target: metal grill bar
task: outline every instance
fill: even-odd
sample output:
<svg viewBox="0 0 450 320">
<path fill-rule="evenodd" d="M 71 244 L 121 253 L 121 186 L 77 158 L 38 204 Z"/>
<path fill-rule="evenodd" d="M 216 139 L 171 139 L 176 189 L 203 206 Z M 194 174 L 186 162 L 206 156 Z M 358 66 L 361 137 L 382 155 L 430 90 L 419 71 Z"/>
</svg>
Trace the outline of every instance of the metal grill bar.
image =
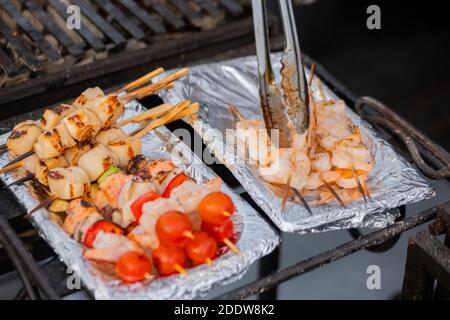
<svg viewBox="0 0 450 320">
<path fill-rule="evenodd" d="M 170 24 L 177 30 L 181 29 L 181 28 L 185 27 L 185 25 L 184 21 L 180 18 L 163 2 L 159 0 L 145 0 L 144 2 L 146 6 L 150 6 Z"/>
<path fill-rule="evenodd" d="M 13 76 L 18 74 L 20 72 L 5 52 L 0 48 L 0 65 L 1 67 L 8 76 Z"/>
<path fill-rule="evenodd" d="M 189 2 L 184 0 L 170 0 L 171 3 L 183 13 L 184 13 L 188 20 L 195 26 L 199 26 L 199 20 L 201 20 L 201 15 L 199 11 L 193 9 Z"/>
<path fill-rule="evenodd" d="M 22 264 L 27 267 L 29 274 L 33 277 L 33 281 L 36 283 L 46 296 L 49 299 L 56 300 L 60 298 L 51 286 L 47 277 L 41 270 L 36 262 L 31 255 L 24 246 L 21 240 L 19 239 L 14 231 L 9 224 L 4 214 L 3 209 L 0 208 L 0 241 L 5 245 L 14 248 L 11 252 L 14 256 L 17 263 Z"/>
<path fill-rule="evenodd" d="M 133 1 L 131 0 L 120 0 L 121 5 L 122 4 L 131 12 L 156 33 L 162 33 L 166 32 L 166 29 L 161 23 L 155 16 L 152 16 L 146 12 L 146 10 L 141 7 Z"/>
<path fill-rule="evenodd" d="M 282 283 L 291 279 L 302 275 L 313 270 L 347 256 L 360 250 L 377 245 L 408 230 L 418 226 L 434 219 L 441 207 L 434 207 L 423 212 L 407 218 L 403 221 L 397 223 L 369 234 L 357 240 L 352 241 L 318 255 L 289 267 L 278 271 L 268 276 L 232 291 L 216 298 L 225 300 L 236 299 L 243 299 L 256 294 L 264 292 Z"/>
<path fill-rule="evenodd" d="M 39 70 L 41 63 L 31 52 L 27 47 L 23 40 L 16 34 L 0 19 L 0 32 L 5 38 L 12 46 L 17 55 L 21 57 L 21 58 L 25 64 L 30 70 L 35 71 Z"/>
<path fill-rule="evenodd" d="M 52 47 L 43 36 L 40 32 L 35 29 L 32 25 L 21 13 L 11 1 L 7 0 L 0 0 L 0 4 L 5 10 L 14 20 L 21 28 L 25 32 L 30 36 L 38 47 L 52 60 L 57 60 L 61 58 L 59 51 Z"/>
<path fill-rule="evenodd" d="M 206 12 L 215 17 L 223 16 L 224 15 L 224 11 L 217 7 L 212 1 L 208 0 L 193 0 L 196 4 L 203 8 Z"/>
<path fill-rule="evenodd" d="M 108 0 L 98 0 L 97 3 L 100 7 L 102 7 L 104 11 L 108 12 L 112 18 L 124 28 L 131 36 L 137 40 L 142 40 L 145 36 L 144 31 L 137 26 L 133 21 L 129 19 L 114 5 Z M 165 29 L 159 23 L 155 23 L 151 22 L 152 30 L 156 32 L 161 32 Z M 153 29 L 156 28 L 156 31 Z"/>
<path fill-rule="evenodd" d="M 60 29 L 43 9 L 40 5 L 33 1 L 26 1 L 25 4 L 28 9 L 37 17 L 38 17 L 40 21 L 58 40 L 68 51 L 72 55 L 76 57 L 80 55 L 84 52 L 84 47 L 75 43 L 69 38 L 65 32 Z"/>
<path fill-rule="evenodd" d="M 83 0 L 71 0 L 73 4 L 78 5 L 84 15 L 88 17 L 98 28 L 118 46 L 123 46 L 126 41 L 124 37 L 114 28 L 107 22 L 93 9 L 91 5 L 87 3 Z"/>
<path fill-rule="evenodd" d="M 89 27 L 84 23 L 82 18 L 81 25 L 81 30 L 77 30 L 77 32 L 81 37 L 85 39 L 94 50 L 99 51 L 104 50 L 105 46 L 101 39 L 100 39 L 90 31 Z M 59 0 L 47 0 L 51 5 L 64 19 L 68 19 L 69 15 L 67 12 L 67 6 Z"/>
<path fill-rule="evenodd" d="M 238 2 L 235 0 L 219 0 L 220 2 L 232 15 L 237 16 L 241 14 L 244 10 L 243 6 Z"/>
<path fill-rule="evenodd" d="M 432 299 L 435 279 L 437 280 L 440 287 L 450 293 L 450 249 L 434 237 L 427 231 L 412 236 L 409 241 L 402 296 L 403 299 L 410 300 L 415 300 Z"/>
</svg>

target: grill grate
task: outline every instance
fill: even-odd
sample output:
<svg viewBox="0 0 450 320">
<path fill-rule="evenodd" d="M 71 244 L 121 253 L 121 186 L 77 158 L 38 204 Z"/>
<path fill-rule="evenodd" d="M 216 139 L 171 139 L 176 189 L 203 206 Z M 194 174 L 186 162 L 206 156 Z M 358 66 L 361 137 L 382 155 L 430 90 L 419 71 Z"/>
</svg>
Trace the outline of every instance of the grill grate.
<svg viewBox="0 0 450 320">
<path fill-rule="evenodd" d="M 0 13 L 3 19 L 0 23 L 0 62 L 5 76 L 12 77 L 25 73 L 48 72 L 52 63 L 64 64 L 69 56 L 77 61 L 82 61 L 91 48 L 96 54 L 130 50 L 130 42 L 137 41 L 143 47 L 152 45 L 152 36 L 163 33 L 192 32 L 215 28 L 229 18 L 239 17 L 250 11 L 250 1 L 226 0 L 103 0 L 96 1 L 77 0 L 0 0 Z M 67 10 L 70 5 L 79 6 L 81 14 L 81 29 L 69 30 L 65 23 L 71 16 Z"/>
</svg>

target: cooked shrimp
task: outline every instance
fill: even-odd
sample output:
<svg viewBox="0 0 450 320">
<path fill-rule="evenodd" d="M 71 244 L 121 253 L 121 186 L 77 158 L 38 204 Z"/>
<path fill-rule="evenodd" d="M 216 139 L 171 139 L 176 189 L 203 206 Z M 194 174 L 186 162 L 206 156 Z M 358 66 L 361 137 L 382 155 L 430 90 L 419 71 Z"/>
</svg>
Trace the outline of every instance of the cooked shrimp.
<svg viewBox="0 0 450 320">
<path fill-rule="evenodd" d="M 84 255 L 87 259 L 99 260 L 104 261 L 117 262 L 122 255 L 130 251 L 135 251 L 142 252 L 142 249 L 134 242 L 129 239 L 125 236 L 117 234 L 111 233 L 106 233 L 101 231 L 97 235 L 93 244 L 93 249 L 90 249 L 85 252 Z"/>
<path fill-rule="evenodd" d="M 142 208 L 142 216 L 140 217 L 139 224 L 131 233 L 131 237 L 142 246 L 148 248 L 155 249 L 159 246 L 159 242 L 158 238 L 156 234 L 155 227 L 157 221 L 160 216 L 166 212 L 173 210 L 181 212 L 183 209 L 179 203 L 179 202 L 171 198 L 159 198 L 153 201 L 145 203 Z"/>
<path fill-rule="evenodd" d="M 80 223 L 86 218 L 91 215 L 97 212 L 95 207 L 89 203 L 81 199 L 77 199 L 70 202 L 69 208 L 67 212 L 67 216 L 64 222 L 63 227 L 66 232 L 72 236 Z"/>
<path fill-rule="evenodd" d="M 118 201 L 120 192 L 125 183 L 131 179 L 132 179 L 132 176 L 124 175 L 126 174 L 120 172 L 110 176 L 103 181 L 99 185 L 100 189 L 96 196 L 95 205 L 100 209 L 104 208 L 105 203 L 113 208 L 118 208 Z"/>
<path fill-rule="evenodd" d="M 300 190 L 306 185 L 308 176 L 311 170 L 311 164 L 309 159 L 305 153 L 289 148 L 281 148 L 272 153 L 268 160 L 267 164 L 259 167 L 259 171 L 262 178 L 267 182 L 278 185 L 286 185 L 290 179 L 290 186 Z"/>
</svg>

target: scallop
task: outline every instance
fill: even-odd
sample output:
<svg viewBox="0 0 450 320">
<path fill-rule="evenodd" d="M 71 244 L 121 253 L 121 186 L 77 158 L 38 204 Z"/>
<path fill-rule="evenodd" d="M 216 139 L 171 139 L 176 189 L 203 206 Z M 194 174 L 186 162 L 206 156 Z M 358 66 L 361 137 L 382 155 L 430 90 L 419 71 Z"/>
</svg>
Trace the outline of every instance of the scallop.
<svg viewBox="0 0 450 320">
<path fill-rule="evenodd" d="M 91 101 L 86 104 L 86 108 L 93 112 L 98 118 L 102 124 L 103 128 L 106 129 L 112 126 L 122 114 L 124 110 L 124 105 L 116 94 L 108 96 L 97 98 Z"/>
<path fill-rule="evenodd" d="M 62 155 L 65 150 L 72 147 L 76 145 L 76 141 L 72 138 L 64 124 L 60 124 L 54 128 L 39 135 L 38 139 L 34 146 L 34 150 L 40 159 L 47 159 L 56 157 Z"/>
<path fill-rule="evenodd" d="M 73 106 L 76 108 L 81 108 L 85 106 L 88 102 L 94 99 L 104 96 L 104 92 L 98 87 L 92 87 L 94 88 L 89 88 L 87 89 L 74 101 Z"/>
<path fill-rule="evenodd" d="M 78 165 L 79 158 L 84 154 L 90 150 L 92 149 L 92 145 L 88 143 L 87 144 L 77 145 L 73 147 L 68 149 L 64 152 L 64 156 L 66 160 L 69 165 L 74 166 Z"/>
<path fill-rule="evenodd" d="M 67 128 L 71 136 L 76 140 L 80 142 L 89 140 L 95 136 L 101 129 L 102 125 L 98 118 L 90 111 L 85 109 L 81 109 L 74 112 L 65 117 L 62 121 Z"/>
<path fill-rule="evenodd" d="M 80 167 L 88 174 L 90 181 L 95 181 L 106 171 L 112 166 L 117 166 L 119 162 L 116 156 L 106 147 L 102 145 L 98 145 L 82 155 L 78 161 L 78 166 Z"/>
<path fill-rule="evenodd" d="M 119 166 L 124 167 L 131 161 L 134 157 L 142 152 L 142 144 L 140 139 L 135 137 L 128 137 L 128 138 L 110 142 L 108 145 L 108 149 L 114 154 L 115 154 L 119 161 Z"/>
<path fill-rule="evenodd" d="M 75 110 L 76 109 L 71 106 L 66 104 L 61 104 L 53 108 L 45 110 L 45 111 L 40 121 L 40 124 L 44 131 L 45 130 L 49 130 L 55 127 L 60 123 L 62 119 Z"/>
<path fill-rule="evenodd" d="M 35 172 L 37 163 L 39 160 L 38 156 L 35 154 L 30 155 L 32 156 L 26 157 L 23 161 L 23 169 L 29 173 L 34 174 Z"/>
<path fill-rule="evenodd" d="M 17 125 L 13 130 L 11 134 L 8 138 L 6 144 L 8 149 L 13 156 L 19 156 L 23 154 L 32 150 L 34 144 L 42 132 L 42 130 L 35 122 L 31 121 L 27 121 Z"/>
<path fill-rule="evenodd" d="M 36 163 L 35 172 L 35 176 L 38 181 L 44 185 L 48 185 L 48 179 L 47 175 L 49 170 L 60 167 L 64 167 L 68 165 L 68 164 L 64 157 L 55 157 L 57 158 L 43 159 L 39 159 Z"/>
<path fill-rule="evenodd" d="M 97 143 L 105 146 L 110 142 L 117 140 L 122 139 L 126 137 L 126 133 L 122 130 L 118 128 L 111 128 L 106 130 L 99 132 L 95 138 L 95 140 Z"/>
<path fill-rule="evenodd" d="M 79 167 L 69 167 L 67 168 L 57 168 L 49 170 L 48 175 L 48 183 L 51 194 L 58 198 L 58 199 L 69 200 L 81 197 L 87 192 L 89 191 L 90 186 L 90 182 L 88 174 L 84 170 Z"/>
</svg>

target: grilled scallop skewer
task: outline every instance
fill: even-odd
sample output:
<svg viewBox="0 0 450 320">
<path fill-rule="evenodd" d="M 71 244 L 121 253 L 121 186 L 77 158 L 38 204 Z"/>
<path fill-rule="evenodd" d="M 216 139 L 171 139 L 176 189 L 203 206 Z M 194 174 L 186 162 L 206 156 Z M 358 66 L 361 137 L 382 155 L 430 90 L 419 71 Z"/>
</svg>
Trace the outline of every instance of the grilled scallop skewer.
<svg viewBox="0 0 450 320">
<path fill-rule="evenodd" d="M 48 186 L 48 181 L 47 176 L 50 170 L 57 167 L 78 166 L 82 168 L 87 174 L 90 181 L 96 181 L 110 166 L 126 166 L 133 157 L 141 153 L 141 144 L 140 137 L 149 130 L 197 112 L 199 107 L 197 103 L 189 105 L 189 101 L 185 101 L 171 108 L 166 108 L 166 105 L 161 105 L 162 109 L 169 109 L 169 112 L 151 123 L 149 126 L 138 132 L 135 136 L 127 134 L 118 128 L 113 128 L 105 130 L 98 134 L 94 142 L 79 144 L 67 150 L 63 156 L 47 159 L 39 159 L 36 154 L 25 159 L 20 163 L 27 172 L 32 174 L 29 178 L 34 178 L 44 186 Z M 159 110 L 153 111 L 159 107 L 145 112 L 147 116 L 161 114 Z M 23 183 L 24 179 L 20 179 L 17 183 Z M 147 118 L 138 115 L 140 120 Z"/>
<path fill-rule="evenodd" d="M 62 120 L 64 118 L 78 109 L 83 108 L 88 102 L 105 96 L 104 92 L 99 87 L 89 88 L 83 92 L 80 96 L 75 99 L 72 105 L 60 104 L 55 107 L 45 110 L 40 121 L 32 121 L 28 120 L 20 123 L 14 127 L 11 135 L 8 139 L 6 144 L 0 148 L 2 153 L 8 149 L 15 158 L 32 150 L 33 146 L 41 132 L 50 130 L 57 126 Z M 137 88 L 150 80 L 156 76 L 164 72 L 164 68 L 158 68 L 118 90 L 111 94 L 114 95 L 122 92 L 126 92 Z"/>
<path fill-rule="evenodd" d="M 89 191 L 91 182 L 96 180 L 111 167 L 116 165 L 121 166 L 126 166 L 132 158 L 141 153 L 141 143 L 139 137 L 125 135 L 123 138 L 109 142 L 106 146 L 98 145 L 82 155 L 78 160 L 78 166 L 60 167 L 49 169 L 47 173 L 47 179 L 50 197 L 56 199 L 68 200 L 83 196 Z M 175 115 L 171 114 L 171 117 L 166 119 L 166 121 L 160 121 L 156 120 L 157 124 L 154 124 L 142 129 L 148 132 L 148 127 L 155 128 L 177 119 Z M 186 106 L 186 101 L 178 105 Z M 182 112 L 185 109 L 177 109 Z M 40 204 L 38 208 L 43 207 Z M 31 213 L 37 210 L 33 209 Z M 136 135 L 140 135 L 140 131 Z"/>
<path fill-rule="evenodd" d="M 138 90 L 127 95 L 122 98 L 116 95 L 97 98 L 89 101 L 84 104 L 82 109 L 78 109 L 73 113 L 62 119 L 61 123 L 54 128 L 40 134 L 33 148 L 40 158 L 51 158 L 59 156 L 66 150 L 76 145 L 76 143 L 86 141 L 92 139 L 100 130 L 110 128 L 122 113 L 124 109 L 124 104 L 136 98 L 139 99 L 158 92 L 163 89 L 171 86 L 173 81 L 187 75 L 188 69 L 182 69 L 170 75 L 158 82 Z M 12 160 L 9 165 L 22 160 L 34 152 L 30 151 Z"/>
</svg>

